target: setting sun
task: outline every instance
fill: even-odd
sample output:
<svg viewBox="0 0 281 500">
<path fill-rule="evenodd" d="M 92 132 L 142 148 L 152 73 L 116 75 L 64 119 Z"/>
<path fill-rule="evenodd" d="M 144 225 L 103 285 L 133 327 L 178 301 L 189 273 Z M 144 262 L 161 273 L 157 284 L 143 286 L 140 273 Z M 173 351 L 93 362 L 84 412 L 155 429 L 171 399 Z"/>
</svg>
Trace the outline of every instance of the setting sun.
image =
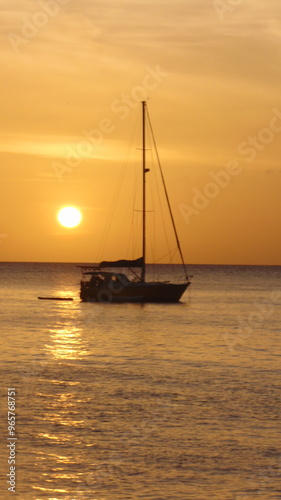
<svg viewBox="0 0 281 500">
<path fill-rule="evenodd" d="M 58 220 L 63 227 L 71 228 L 76 226 L 80 223 L 82 219 L 82 215 L 80 211 L 76 208 L 72 207 L 65 207 L 59 211 L 58 216 Z"/>
</svg>

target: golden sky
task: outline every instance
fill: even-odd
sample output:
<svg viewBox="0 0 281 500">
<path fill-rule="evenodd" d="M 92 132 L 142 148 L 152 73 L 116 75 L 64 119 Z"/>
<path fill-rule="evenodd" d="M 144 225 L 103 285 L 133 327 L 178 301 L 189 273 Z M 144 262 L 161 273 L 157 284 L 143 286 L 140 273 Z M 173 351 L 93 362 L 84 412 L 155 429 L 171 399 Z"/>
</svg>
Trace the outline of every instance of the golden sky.
<svg viewBox="0 0 281 500">
<path fill-rule="evenodd" d="M 149 97 L 149 107 L 186 262 L 213 264 L 281 264 L 280 212 L 281 174 L 280 156 L 281 122 L 280 76 L 281 70 L 281 8 L 279 0 L 173 0 L 94 0 L 2 0 L 0 7 L 1 31 L 1 90 L 0 171 L 1 180 L 0 261 L 39 261 L 94 262 L 100 257 L 105 259 L 126 257 L 120 237 L 122 213 L 127 210 L 124 198 L 104 255 L 98 255 L 116 186 L 119 180 L 140 101 Z M 76 228 L 64 228 L 57 223 L 57 213 L 65 205 L 81 209 L 84 221 Z"/>
</svg>

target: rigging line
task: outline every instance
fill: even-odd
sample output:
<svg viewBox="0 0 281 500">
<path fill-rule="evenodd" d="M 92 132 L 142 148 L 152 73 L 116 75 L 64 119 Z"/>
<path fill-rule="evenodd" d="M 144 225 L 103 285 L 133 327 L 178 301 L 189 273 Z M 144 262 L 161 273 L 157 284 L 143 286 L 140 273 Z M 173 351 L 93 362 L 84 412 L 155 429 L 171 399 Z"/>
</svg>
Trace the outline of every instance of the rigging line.
<svg viewBox="0 0 281 500">
<path fill-rule="evenodd" d="M 113 197 L 111 206 L 107 220 L 105 228 L 104 233 L 101 239 L 98 252 L 99 259 L 104 258 L 104 254 L 105 248 L 107 244 L 109 233 L 110 233 L 113 221 L 115 209 L 120 195 L 121 187 L 122 186 L 126 171 L 128 167 L 128 160 L 132 147 L 134 138 L 136 134 L 136 130 L 138 126 L 137 120 L 135 121 L 132 133 L 132 137 L 127 151 L 127 155 L 125 159 L 121 173 L 118 179 L 115 191 Z"/>
<path fill-rule="evenodd" d="M 127 167 L 127 163 L 125 162 L 121 171 L 121 173 L 118 179 L 113 197 L 109 213 L 105 227 L 103 236 L 102 236 L 99 248 L 99 256 L 104 259 L 104 255 L 103 255 L 105 247 L 106 246 L 109 233 L 110 232 L 113 219 L 113 216 L 116 206 L 120 192 L 120 190 L 125 174 Z"/>
<path fill-rule="evenodd" d="M 153 178 L 153 187 L 152 186 L 152 182 L 149 183 L 150 191 L 150 202 L 153 208 L 153 212 L 154 212 L 152 221 L 150 220 L 150 225 L 154 241 L 150 240 L 151 248 L 151 254 L 153 257 L 153 262 L 156 263 L 156 256 L 158 252 L 157 246 L 156 233 L 156 218 L 161 220 L 161 228 L 164 234 L 165 242 L 169 253 L 171 253 L 170 245 L 167 230 L 167 225 L 165 222 L 165 218 L 162 200 L 163 194 L 162 196 L 160 192 L 159 171 L 155 168 L 151 168 Z M 153 148 L 152 132 L 150 127 L 148 127 L 147 136 L 147 142 L 149 146 L 150 154 L 150 162 L 152 167 L 156 165 L 157 161 L 155 158 L 155 145 Z M 154 196 L 153 188 L 156 192 L 157 196 Z M 155 201 L 157 202 L 157 207 L 155 202 Z M 146 212 L 150 212 L 147 209 Z"/>
<path fill-rule="evenodd" d="M 136 205 L 137 201 L 137 189 L 139 178 L 138 180 L 139 163 L 138 165 L 139 158 L 134 157 L 134 161 L 131 166 L 132 173 L 134 177 L 133 179 L 134 185 L 133 189 L 130 192 L 129 202 L 128 204 L 127 215 L 124 219 L 122 227 L 122 230 L 120 230 L 120 234 L 129 234 L 127 251 L 128 253 L 128 258 L 131 258 L 136 255 L 135 251 L 136 243 L 136 231 L 137 219 L 135 216 L 134 209 Z M 132 134 L 132 138 L 130 144 L 127 160 L 129 164 L 129 158 L 132 157 L 132 150 L 136 143 L 136 139 L 139 135 L 139 131 L 141 123 L 140 117 L 135 121 L 135 126 Z M 132 257 L 130 253 L 132 247 Z M 127 229 L 130 227 L 130 230 Z"/>
<path fill-rule="evenodd" d="M 131 225 L 129 238 L 128 247 L 128 260 L 130 257 L 129 258 L 131 250 L 132 247 L 132 256 L 134 256 L 134 232 L 135 220 L 135 216 L 133 212 L 131 219 Z"/>
<path fill-rule="evenodd" d="M 157 181 L 157 173 L 155 167 L 155 161 L 152 140 L 150 127 L 148 127 L 148 139 L 150 151 L 151 173 L 153 180 L 154 181 L 149 184 L 150 188 L 150 194 L 151 202 L 153 210 L 152 218 L 150 218 L 150 225 L 152 229 L 152 235 L 150 244 L 151 248 L 152 261 L 155 265 L 158 251 L 158 241 L 156 237 L 160 234 L 158 230 L 156 220 L 158 219 L 159 205 L 160 207 L 160 214 L 162 210 L 161 199 L 159 191 L 159 184 Z M 165 224 L 162 216 L 162 227 L 165 231 Z M 155 186 L 156 188 L 156 192 L 158 196 L 158 200 L 155 195 Z M 155 278 L 155 266 L 153 269 L 154 276 Z"/>
<path fill-rule="evenodd" d="M 169 252 L 164 255 L 161 256 L 157 261 L 157 263 L 162 262 L 160 261 L 169 255 L 171 255 L 169 256 L 173 255 L 172 259 L 174 257 L 178 249 L 178 247 L 176 247 L 174 248 Z"/>
<path fill-rule="evenodd" d="M 169 199 L 165 181 L 164 177 L 157 148 L 154 134 L 149 114 L 147 109 L 147 114 L 150 128 L 156 153 L 159 169 L 160 169 L 161 177 L 164 189 L 167 202 L 171 218 L 177 244 L 177 245 L 182 262 L 182 263 L 187 281 L 188 280 L 188 276 L 180 244 L 177 232 L 173 215 Z"/>
<path fill-rule="evenodd" d="M 167 247 L 169 252 L 170 252 L 170 247 L 168 235 L 167 230 L 167 225 L 165 222 L 165 218 L 164 213 L 163 204 L 161 200 L 162 198 L 160 194 L 159 182 L 157 182 L 157 174 L 156 169 L 153 169 L 154 177 L 154 182 L 155 184 L 158 197 L 159 211 L 161 216 L 162 222 L 162 226 Z M 152 149 L 152 160 L 154 164 L 154 153 Z M 150 135 L 152 133 L 151 129 L 150 131 Z"/>
<path fill-rule="evenodd" d="M 152 212 L 152 217 L 149 218 L 149 227 L 151 227 L 151 229 L 149 233 L 148 231 L 150 246 L 150 254 L 152 259 L 152 263 L 155 263 L 156 253 L 156 244 L 155 229 L 156 209 L 155 198 L 153 195 L 152 184 L 151 182 L 147 185 L 149 185 L 150 196 L 150 200 L 149 200 L 152 207 L 152 210 L 146 210 L 146 212 Z M 151 134 L 147 133 L 147 144 L 149 145 L 150 157 L 149 161 L 147 161 L 147 164 L 151 164 L 151 167 L 153 167 L 153 151 L 151 147 Z M 153 173 L 154 178 L 155 176 L 155 168 L 150 169 Z M 148 132 L 150 132 L 149 128 L 148 127 Z"/>
<path fill-rule="evenodd" d="M 141 243 L 138 236 L 141 234 L 142 225 L 142 221 L 140 217 L 136 217 L 135 220 L 135 226 L 133 246 L 133 256 L 139 256 L 141 252 Z"/>
<path fill-rule="evenodd" d="M 135 212 L 136 212 L 135 208 L 137 205 L 138 200 L 137 199 L 139 179 L 139 153 L 135 154 L 132 170 L 134 174 L 134 179 L 133 188 L 131 192 L 131 197 L 130 208 L 128 211 L 128 215 L 130 212 L 130 219 L 131 223 L 129 232 L 127 227 L 127 231 L 129 234 L 128 250 L 129 254 L 127 258 L 138 257 L 139 253 L 138 251 L 136 255 L 136 251 L 137 241 L 136 234 L 140 234 L 142 233 L 137 231 L 139 221 L 137 216 Z M 138 130 L 139 132 L 140 123 L 138 123 Z"/>
<path fill-rule="evenodd" d="M 136 158 L 132 167 L 132 171 L 134 171 L 134 187 L 132 191 L 132 198 L 130 204 L 130 208 L 127 213 L 131 215 L 128 216 L 128 224 L 126 224 L 127 231 L 128 233 L 128 227 L 130 226 L 128 246 L 128 258 L 133 258 L 130 255 L 134 257 L 136 254 L 136 244 L 137 246 L 136 238 L 136 234 L 141 234 L 136 231 L 138 221 L 135 212 L 136 212 L 135 208 L 137 204 L 137 194 L 138 190 L 137 190 L 139 178 L 138 177 L 139 168 L 138 159 Z"/>
<path fill-rule="evenodd" d="M 120 177 L 119 177 L 115 192 L 113 198 L 111 206 L 106 224 L 103 236 L 100 243 L 99 250 L 98 255 L 99 253 L 99 257 L 102 257 L 107 243 L 109 233 L 111 229 L 113 218 L 113 214 L 114 214 L 119 195 L 121 186 L 124 178 L 127 167 L 126 163 L 122 169 Z"/>
</svg>

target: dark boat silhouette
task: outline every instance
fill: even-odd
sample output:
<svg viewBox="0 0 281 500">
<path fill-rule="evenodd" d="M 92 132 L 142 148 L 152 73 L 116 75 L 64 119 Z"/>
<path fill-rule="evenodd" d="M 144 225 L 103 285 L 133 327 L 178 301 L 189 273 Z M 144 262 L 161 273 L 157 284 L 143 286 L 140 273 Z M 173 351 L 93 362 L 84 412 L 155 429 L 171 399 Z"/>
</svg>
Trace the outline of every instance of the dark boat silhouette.
<svg viewBox="0 0 281 500">
<path fill-rule="evenodd" d="M 83 274 L 83 278 L 80 284 L 80 297 L 82 301 L 103 302 L 109 302 L 170 303 L 179 301 L 190 283 L 187 273 L 174 220 L 163 174 L 158 155 L 157 156 L 166 199 L 179 253 L 184 271 L 184 278 L 182 283 L 173 283 L 166 281 L 146 281 L 146 174 L 150 171 L 146 166 L 146 118 L 148 117 L 150 128 L 151 126 L 146 103 L 144 100 L 142 103 L 142 255 L 140 258 L 133 260 L 122 259 L 117 261 L 103 261 L 97 266 L 81 266 Z M 129 279 L 125 273 L 116 271 L 119 268 L 127 268 L 131 270 L 134 268 L 140 268 L 140 275 L 133 271 L 134 279 Z M 105 271 L 106 268 L 110 270 Z"/>
</svg>

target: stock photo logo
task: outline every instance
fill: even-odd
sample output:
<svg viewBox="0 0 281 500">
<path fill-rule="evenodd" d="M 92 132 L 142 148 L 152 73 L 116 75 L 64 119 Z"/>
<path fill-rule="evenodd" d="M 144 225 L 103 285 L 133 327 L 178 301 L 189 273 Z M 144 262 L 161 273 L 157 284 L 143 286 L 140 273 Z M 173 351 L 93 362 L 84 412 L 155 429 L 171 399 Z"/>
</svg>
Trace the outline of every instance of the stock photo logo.
<svg viewBox="0 0 281 500">
<path fill-rule="evenodd" d="M 140 83 L 132 88 L 129 93 L 123 93 L 110 104 L 110 112 L 113 114 L 114 118 L 105 117 L 99 121 L 98 126 L 90 130 L 83 129 L 81 132 L 81 140 L 75 144 L 67 146 L 64 162 L 58 161 L 52 161 L 52 168 L 58 180 L 62 182 L 64 174 L 73 172 L 81 163 L 83 159 L 91 157 L 109 134 L 111 134 L 117 129 L 113 119 L 117 116 L 119 121 L 125 120 L 130 114 L 131 110 L 135 109 L 139 105 L 140 101 L 147 100 L 149 92 L 154 91 L 164 80 L 169 74 L 161 69 L 159 65 L 154 66 L 156 67 L 147 66 L 145 74 Z"/>
<path fill-rule="evenodd" d="M 12 49 L 14 53 L 18 55 L 22 46 L 26 46 L 29 42 L 37 36 L 41 30 L 47 26 L 52 18 L 56 17 L 60 12 L 62 7 L 68 4 L 72 0 L 39 0 L 38 3 L 39 9 L 32 14 L 23 16 L 21 26 L 18 32 L 10 32 L 6 35 L 9 41 Z"/>
<path fill-rule="evenodd" d="M 205 183 L 201 190 L 195 187 L 192 190 L 193 194 L 192 205 L 187 205 L 181 202 L 178 206 L 180 212 L 184 219 L 186 224 L 190 224 L 190 220 L 193 215 L 199 215 L 210 204 L 210 200 L 218 197 L 220 193 L 230 185 L 233 178 L 242 173 L 243 169 L 237 160 L 230 160 L 223 169 L 217 172 L 212 171 L 208 174 L 213 181 Z M 279 109 L 273 107 L 271 117 L 266 127 L 262 127 L 255 135 L 250 135 L 236 147 L 239 155 L 249 163 L 254 162 L 260 153 L 264 151 L 275 139 L 277 135 L 281 133 L 281 113 Z"/>
</svg>

